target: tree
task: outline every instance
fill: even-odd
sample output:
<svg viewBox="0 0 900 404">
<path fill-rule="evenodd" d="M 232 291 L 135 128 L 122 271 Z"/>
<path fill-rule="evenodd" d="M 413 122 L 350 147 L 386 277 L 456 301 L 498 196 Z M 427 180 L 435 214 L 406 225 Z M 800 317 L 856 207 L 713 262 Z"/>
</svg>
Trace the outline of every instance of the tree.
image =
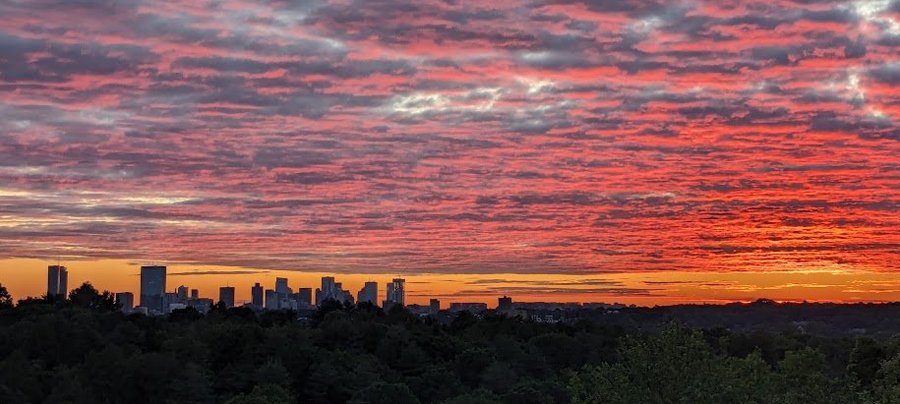
<svg viewBox="0 0 900 404">
<path fill-rule="evenodd" d="M 99 292 L 89 282 L 85 282 L 79 287 L 71 291 L 69 295 L 69 299 L 71 303 L 77 306 L 96 310 L 111 311 L 116 310 L 118 306 L 115 302 L 114 295 L 108 291 Z"/>
<path fill-rule="evenodd" d="M 271 384 L 265 384 L 254 387 L 251 393 L 247 394 L 240 394 L 227 401 L 226 404 L 292 404 L 295 400 L 287 390 L 279 386 Z"/>
<path fill-rule="evenodd" d="M 353 404 L 418 404 L 419 401 L 406 384 L 397 384 L 377 382 L 355 393 L 348 403 Z"/>
<path fill-rule="evenodd" d="M 874 397 L 872 402 L 879 404 L 900 404 L 900 353 L 898 353 L 890 359 L 883 362 L 881 367 L 877 373 L 877 377 L 873 383 L 873 388 Z"/>
<path fill-rule="evenodd" d="M 14 307 L 13 303 L 13 299 L 6 287 L 0 284 L 0 310 L 5 309 L 9 309 Z"/>
</svg>

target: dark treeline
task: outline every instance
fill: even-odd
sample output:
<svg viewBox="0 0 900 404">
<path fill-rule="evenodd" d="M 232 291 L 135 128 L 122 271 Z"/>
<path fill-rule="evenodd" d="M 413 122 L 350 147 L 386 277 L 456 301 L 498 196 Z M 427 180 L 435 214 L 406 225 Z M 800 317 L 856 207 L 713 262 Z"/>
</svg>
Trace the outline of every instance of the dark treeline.
<svg viewBox="0 0 900 404">
<path fill-rule="evenodd" d="M 856 334 L 884 338 L 900 333 L 900 303 L 880 304 L 793 303 L 776 303 L 770 300 L 761 299 L 751 304 L 736 303 L 721 305 L 685 305 L 627 308 L 613 311 L 585 309 L 571 314 L 574 318 L 591 320 L 609 325 L 618 325 L 628 328 L 659 329 L 664 328 L 674 321 L 691 328 L 726 328 L 733 331 L 752 332 L 757 330 L 774 331 L 795 331 L 819 335 L 852 335 Z"/>
<path fill-rule="evenodd" d="M 568 403 L 900 403 L 900 337 L 824 336 L 790 330 L 775 332 L 735 332 L 720 328 L 693 329 L 673 324 L 652 330 L 585 320 L 569 324 L 542 324 L 515 318 L 461 314 L 448 323 L 419 318 L 398 307 L 386 313 L 373 306 L 326 305 L 302 322 L 294 312 L 254 312 L 248 309 L 215 307 L 205 316 L 191 309 L 178 310 L 165 317 L 127 316 L 117 311 L 110 296 L 83 284 L 66 299 L 25 299 L 13 308 L 12 300 L 0 286 L 0 403 Z"/>
</svg>

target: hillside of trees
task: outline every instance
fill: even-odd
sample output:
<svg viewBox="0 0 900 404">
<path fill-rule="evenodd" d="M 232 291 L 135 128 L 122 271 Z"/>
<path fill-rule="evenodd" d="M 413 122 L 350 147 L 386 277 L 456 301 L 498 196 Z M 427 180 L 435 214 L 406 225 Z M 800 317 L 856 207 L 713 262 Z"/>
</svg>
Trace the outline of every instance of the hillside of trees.
<svg viewBox="0 0 900 404">
<path fill-rule="evenodd" d="M 111 296 L 86 284 L 73 291 L 67 299 L 24 299 L 17 306 L 0 286 L 0 403 L 16 403 L 560 403 L 900 403 L 900 335 L 878 337 L 818 335 L 791 330 L 734 332 L 723 328 L 691 328 L 674 323 L 652 329 L 593 321 L 547 324 L 489 315 L 480 318 L 463 312 L 448 324 L 414 316 L 399 307 L 386 313 L 370 305 L 351 306 L 327 305 L 302 322 L 291 312 L 254 312 L 248 309 L 215 307 L 205 316 L 191 309 L 177 310 L 166 317 L 126 316 L 117 310 Z"/>
</svg>

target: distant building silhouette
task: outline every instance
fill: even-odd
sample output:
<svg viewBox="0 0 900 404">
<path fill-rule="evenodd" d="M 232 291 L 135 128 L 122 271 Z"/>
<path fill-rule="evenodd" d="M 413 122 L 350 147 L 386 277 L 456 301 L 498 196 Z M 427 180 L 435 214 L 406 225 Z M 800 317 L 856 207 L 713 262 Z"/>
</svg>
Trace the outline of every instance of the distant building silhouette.
<svg viewBox="0 0 900 404">
<path fill-rule="evenodd" d="M 299 303 L 303 306 L 307 307 L 311 306 L 313 302 L 312 299 L 312 288 L 298 288 L 297 299 Z"/>
<path fill-rule="evenodd" d="M 148 309 L 152 313 L 161 314 L 166 311 L 167 305 L 165 301 L 166 279 L 166 266 L 142 266 L 140 277 L 140 305 Z"/>
<path fill-rule="evenodd" d="M 387 292 L 386 301 L 393 304 L 397 304 L 401 306 L 405 306 L 405 280 L 401 278 L 394 278 L 391 282 L 387 284 Z"/>
<path fill-rule="evenodd" d="M 251 303 L 254 308 L 259 309 L 263 309 L 263 287 L 257 281 L 251 289 Z"/>
<path fill-rule="evenodd" d="M 230 308 L 234 307 L 235 303 L 235 287 L 225 286 L 227 287 L 220 287 L 219 300 L 220 302 L 224 303 L 225 307 Z"/>
<path fill-rule="evenodd" d="M 377 305 L 377 299 L 378 291 L 377 282 L 365 282 L 364 286 L 359 292 L 357 298 L 357 302 L 360 303 L 367 302 L 373 305 Z"/>
<path fill-rule="evenodd" d="M 193 308 L 199 312 L 204 314 L 208 312 L 209 308 L 214 304 L 213 300 L 209 298 L 192 298 L 187 301 L 186 306 Z"/>
<path fill-rule="evenodd" d="M 511 310 L 512 308 L 512 298 L 507 296 L 503 296 L 498 299 L 498 310 L 504 310 L 502 311 Z"/>
<path fill-rule="evenodd" d="M 132 292 L 128 292 L 115 293 L 115 299 L 116 303 L 120 305 L 121 311 L 127 314 L 132 312 L 134 307 L 134 296 Z"/>
<path fill-rule="evenodd" d="M 276 277 L 275 291 L 279 294 L 281 298 L 284 298 L 291 294 L 292 292 L 291 288 L 288 285 L 288 279 L 279 277 L 277 279 Z"/>
<path fill-rule="evenodd" d="M 439 299 L 433 299 L 430 299 L 429 306 L 429 311 L 433 314 L 440 312 L 441 308 L 441 304 Z"/>
<path fill-rule="evenodd" d="M 178 309 L 182 309 L 186 307 L 185 303 L 179 303 L 178 294 L 173 292 L 171 293 L 165 293 L 163 299 L 164 314 L 170 313 L 173 310 Z"/>
<path fill-rule="evenodd" d="M 451 303 L 449 309 L 451 312 L 455 312 L 468 311 L 474 313 L 479 313 L 487 310 L 487 303 L 463 303 Z"/>
<path fill-rule="evenodd" d="M 65 266 L 57 265 L 48 266 L 48 273 L 47 296 L 52 297 L 62 296 L 64 299 L 67 293 L 67 277 L 68 273 Z"/>
<path fill-rule="evenodd" d="M 269 289 L 264 290 L 265 300 L 265 308 L 268 310 L 276 310 L 280 308 L 280 298 L 279 300 L 278 295 L 275 290 Z"/>
<path fill-rule="evenodd" d="M 348 302 L 352 303 L 354 299 L 350 293 L 342 289 L 342 284 L 335 281 L 335 277 L 322 277 L 322 283 L 321 288 L 316 290 L 316 306 L 320 305 L 327 300 L 334 300 L 341 303 Z"/>
<path fill-rule="evenodd" d="M 189 288 L 183 285 L 182 285 L 177 288 L 176 289 L 176 302 L 173 303 L 176 303 L 185 304 L 188 299 L 188 294 Z M 174 302 L 169 302 L 172 303 Z"/>
<path fill-rule="evenodd" d="M 198 289 L 191 289 L 190 292 L 190 299 L 194 300 L 199 299 L 199 293 Z"/>
</svg>

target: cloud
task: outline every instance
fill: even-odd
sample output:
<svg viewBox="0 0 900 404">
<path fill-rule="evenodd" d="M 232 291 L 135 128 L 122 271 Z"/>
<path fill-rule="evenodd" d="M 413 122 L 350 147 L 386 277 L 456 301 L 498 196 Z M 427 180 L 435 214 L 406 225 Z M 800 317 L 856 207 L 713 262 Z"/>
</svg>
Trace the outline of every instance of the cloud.
<svg viewBox="0 0 900 404">
<path fill-rule="evenodd" d="M 166 275 L 171 276 L 206 276 L 210 275 L 214 276 L 225 275 L 245 275 L 267 273 L 271 271 L 255 271 L 233 270 L 209 270 L 201 271 L 197 271 L 183 272 L 171 272 Z"/>
<path fill-rule="evenodd" d="M 742 6 L 714 2 L 512 1 L 488 7 L 458 2 L 204 2 L 195 7 L 153 1 L 104 2 L 44 0 L 0 3 L 0 92 L 0 256 L 40 258 L 62 250 L 77 259 L 122 258 L 275 269 L 336 272 L 598 274 L 618 272 L 792 270 L 802 267 L 874 271 L 898 271 L 898 130 L 896 2 L 833 3 L 782 1 Z M 506 285 L 562 293 L 591 286 L 600 293 L 644 293 L 596 277 L 596 284 Z"/>
</svg>

